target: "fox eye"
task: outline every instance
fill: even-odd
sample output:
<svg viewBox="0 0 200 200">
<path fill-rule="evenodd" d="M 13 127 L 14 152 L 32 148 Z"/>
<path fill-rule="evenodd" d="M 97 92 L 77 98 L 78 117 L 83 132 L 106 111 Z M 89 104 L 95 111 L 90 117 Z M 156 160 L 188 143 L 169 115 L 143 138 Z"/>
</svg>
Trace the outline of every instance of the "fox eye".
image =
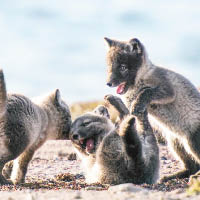
<svg viewBox="0 0 200 200">
<path fill-rule="evenodd" d="M 127 69 L 127 65 L 125 64 L 121 64 L 120 69 L 122 71 L 128 70 Z"/>
</svg>

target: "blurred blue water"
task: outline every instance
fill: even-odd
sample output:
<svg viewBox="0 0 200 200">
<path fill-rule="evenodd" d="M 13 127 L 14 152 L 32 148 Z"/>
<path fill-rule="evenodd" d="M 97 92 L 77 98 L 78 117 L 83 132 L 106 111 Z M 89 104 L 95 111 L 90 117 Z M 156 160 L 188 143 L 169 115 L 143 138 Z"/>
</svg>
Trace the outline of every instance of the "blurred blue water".
<svg viewBox="0 0 200 200">
<path fill-rule="evenodd" d="M 143 0 L 109 0 L 76 0 L 72 1 L 66 0 L 23 0 L 13 1 L 9 0 L 1 2 L 0 11 L 0 65 L 4 70 L 6 78 L 8 91 L 22 93 L 30 97 L 37 96 L 48 92 L 56 88 L 60 88 L 63 97 L 69 102 L 101 99 L 106 93 L 115 93 L 114 89 L 109 89 L 106 85 L 106 67 L 105 58 L 106 50 L 103 38 L 105 36 L 118 39 L 127 40 L 133 37 L 138 37 L 145 45 L 153 63 L 172 69 L 186 76 L 196 85 L 200 85 L 200 25 L 199 21 L 200 17 L 200 2 L 196 0 L 170 0 L 166 1 L 152 0 L 147 1 Z"/>
</svg>

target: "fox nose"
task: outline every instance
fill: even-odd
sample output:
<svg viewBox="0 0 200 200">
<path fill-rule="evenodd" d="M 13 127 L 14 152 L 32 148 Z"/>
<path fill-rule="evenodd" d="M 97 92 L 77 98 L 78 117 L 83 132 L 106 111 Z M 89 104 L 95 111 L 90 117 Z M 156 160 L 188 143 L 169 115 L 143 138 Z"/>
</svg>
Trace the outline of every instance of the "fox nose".
<svg viewBox="0 0 200 200">
<path fill-rule="evenodd" d="M 75 134 L 72 136 L 73 140 L 78 140 L 78 134 Z"/>
<path fill-rule="evenodd" d="M 112 83 L 108 82 L 107 84 L 110 88 L 112 85 Z"/>
</svg>

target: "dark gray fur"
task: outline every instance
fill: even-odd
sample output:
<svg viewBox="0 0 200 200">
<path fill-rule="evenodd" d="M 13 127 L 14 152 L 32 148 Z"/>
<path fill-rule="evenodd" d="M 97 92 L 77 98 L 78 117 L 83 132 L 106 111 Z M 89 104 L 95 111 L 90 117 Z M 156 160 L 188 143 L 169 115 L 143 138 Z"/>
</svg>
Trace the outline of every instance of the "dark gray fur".
<svg viewBox="0 0 200 200">
<path fill-rule="evenodd" d="M 51 139 L 68 139 L 71 125 L 71 117 L 69 109 L 65 102 L 61 100 L 59 89 L 41 100 L 40 102 L 34 103 L 26 97 L 22 95 L 18 94 L 7 94 L 6 89 L 3 72 L 4 71 L 0 70 L 0 150 L 0 184 L 4 184 L 11 183 L 5 178 L 11 178 L 11 180 L 15 185 L 24 181 L 27 170 L 28 164 L 35 152 L 46 140 Z"/>
<path fill-rule="evenodd" d="M 122 42 L 106 38 L 109 48 L 107 56 L 108 66 L 108 85 L 115 87 L 122 83 L 125 83 L 125 88 L 122 94 L 124 95 L 128 107 L 134 106 L 135 110 L 132 113 L 140 113 L 147 108 L 149 115 L 149 119 L 151 123 L 152 127 L 160 129 L 165 135 L 169 145 L 175 154 L 183 163 L 185 168 L 183 171 L 163 179 L 165 181 L 174 178 L 182 178 L 187 177 L 196 172 L 200 169 L 200 94 L 195 86 L 191 82 L 181 75 L 170 70 L 153 65 L 149 59 L 144 46 L 138 39 L 133 39 L 127 42 Z"/>
<path fill-rule="evenodd" d="M 108 117 L 107 112 L 108 114 L 107 108 L 103 106 L 98 106 L 94 112 L 85 114 L 77 118 L 72 124 L 71 133 L 72 142 L 76 149 L 78 154 L 81 159 L 84 170 L 85 170 L 86 180 L 89 183 L 97 182 L 109 184 L 114 184 L 127 183 L 129 182 L 137 184 L 148 183 L 150 184 L 155 183 L 158 177 L 159 167 L 159 155 L 157 142 L 148 121 L 146 111 L 138 116 L 129 115 L 126 107 L 119 98 L 109 95 L 105 97 L 106 103 L 112 105 L 120 114 L 120 124 L 116 129 Z M 88 139 L 94 138 L 95 144 L 94 148 L 91 153 L 87 151 L 84 145 Z"/>
</svg>

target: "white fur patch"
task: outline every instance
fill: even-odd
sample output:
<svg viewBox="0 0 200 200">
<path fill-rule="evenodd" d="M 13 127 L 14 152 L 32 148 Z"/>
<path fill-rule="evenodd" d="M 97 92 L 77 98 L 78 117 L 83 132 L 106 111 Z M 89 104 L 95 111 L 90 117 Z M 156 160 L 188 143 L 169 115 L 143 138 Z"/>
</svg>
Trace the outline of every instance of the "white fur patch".
<svg viewBox="0 0 200 200">
<path fill-rule="evenodd" d="M 110 132 L 114 130 L 115 128 L 115 127 L 111 120 L 109 118 L 108 123 L 108 128 L 110 131 Z"/>
<path fill-rule="evenodd" d="M 156 129 L 161 131 L 162 133 L 163 134 L 164 134 L 166 138 L 169 136 L 179 137 L 177 136 L 179 135 L 173 132 L 164 124 L 160 121 L 156 119 L 156 118 L 149 114 L 148 115 L 149 121 L 152 127 Z"/>
<path fill-rule="evenodd" d="M 20 179 L 22 178 L 22 173 L 20 169 L 19 168 L 19 163 L 18 159 L 15 159 L 13 162 L 13 169 L 11 175 L 11 179 L 14 184 L 16 184 L 19 180 Z"/>
<path fill-rule="evenodd" d="M 86 173 L 86 182 L 89 183 L 95 183 L 100 181 L 101 174 L 101 170 L 102 171 L 100 166 L 96 161 L 95 163 L 91 169 L 89 167 Z"/>
<path fill-rule="evenodd" d="M 176 137 L 179 141 L 184 147 L 188 154 L 190 154 L 193 159 L 194 159 L 200 163 L 200 161 L 198 157 L 194 154 L 193 154 L 189 145 L 187 139 L 182 136 L 182 137 L 177 133 L 173 132 L 166 126 L 161 122 L 157 120 L 151 115 L 149 113 L 148 117 L 149 115 L 149 120 L 153 128 L 154 126 L 157 130 L 157 126 L 159 130 L 162 131 L 162 135 L 163 133 L 168 142 L 169 141 L 174 138 L 175 139 Z M 178 160 L 182 161 L 178 156 L 176 152 L 175 152 L 173 148 L 169 143 L 169 146 L 174 155 L 177 159 Z"/>
<path fill-rule="evenodd" d="M 86 181 L 89 185 L 89 183 L 94 183 L 99 182 L 101 174 L 101 169 L 98 163 L 96 162 L 91 162 L 94 161 L 90 156 L 86 156 L 80 152 L 75 148 L 75 150 L 78 156 L 81 160 L 82 169 L 84 169 L 85 177 L 86 177 Z"/>
</svg>

